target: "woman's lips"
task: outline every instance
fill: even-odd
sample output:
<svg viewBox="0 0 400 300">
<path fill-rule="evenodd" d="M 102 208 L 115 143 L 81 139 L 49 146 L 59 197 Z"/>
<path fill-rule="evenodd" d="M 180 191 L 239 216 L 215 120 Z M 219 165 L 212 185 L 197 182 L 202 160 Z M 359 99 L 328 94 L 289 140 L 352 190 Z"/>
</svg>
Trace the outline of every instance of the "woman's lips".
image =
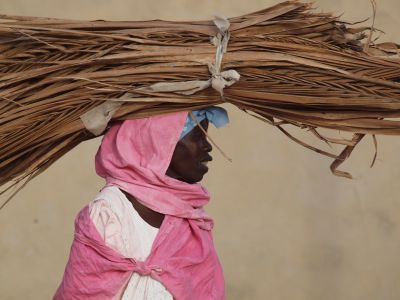
<svg viewBox="0 0 400 300">
<path fill-rule="evenodd" d="M 199 162 L 199 166 L 200 165 L 205 168 L 206 171 L 208 171 L 208 164 L 211 160 L 212 162 L 212 158 L 209 154 L 206 158 Z"/>
<path fill-rule="evenodd" d="M 208 168 L 207 164 L 208 166 L 208 161 L 202 161 L 204 162 L 200 162 L 200 164 Z"/>
<path fill-rule="evenodd" d="M 213 160 L 212 156 L 207 153 L 204 157 L 204 158 L 200 160 L 201 163 L 208 162 Z"/>
</svg>

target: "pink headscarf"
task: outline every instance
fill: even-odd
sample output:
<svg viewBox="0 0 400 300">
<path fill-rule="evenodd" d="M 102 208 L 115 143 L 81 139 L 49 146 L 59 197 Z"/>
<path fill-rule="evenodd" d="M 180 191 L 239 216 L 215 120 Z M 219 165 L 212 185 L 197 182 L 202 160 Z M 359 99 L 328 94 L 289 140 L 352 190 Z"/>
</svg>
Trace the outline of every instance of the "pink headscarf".
<svg viewBox="0 0 400 300">
<path fill-rule="evenodd" d="M 162 283 L 177 300 L 184 299 L 225 299 L 223 273 L 213 243 L 211 234 L 212 219 L 204 213 L 203 207 L 210 200 L 207 190 L 199 184 L 189 184 L 169 177 L 165 175 L 181 133 L 187 116 L 186 111 L 142 119 L 128 120 L 114 126 L 106 133 L 96 157 L 96 172 L 106 179 L 107 185 L 114 185 L 134 196 L 139 202 L 153 210 L 166 215 L 155 240 L 150 254 L 144 263 L 130 258 L 125 258 L 107 247 L 96 232 L 94 225 L 90 220 L 87 208 L 81 211 L 76 221 L 75 239 L 71 251 L 70 259 L 67 265 L 62 283 L 54 299 L 111 299 L 110 295 L 119 295 L 132 272 L 150 276 Z"/>
<path fill-rule="evenodd" d="M 108 131 L 96 156 L 96 173 L 107 180 L 107 184 L 117 185 L 123 190 L 136 197 L 139 202 L 149 208 L 160 213 L 185 218 L 209 221 L 211 220 L 203 211 L 202 207 L 209 201 L 209 195 L 206 189 L 199 184 L 188 184 L 170 177 L 166 175 L 175 147 L 178 141 L 187 117 L 187 112 L 176 113 L 134 120 L 128 120 L 119 125 L 113 127 Z"/>
</svg>

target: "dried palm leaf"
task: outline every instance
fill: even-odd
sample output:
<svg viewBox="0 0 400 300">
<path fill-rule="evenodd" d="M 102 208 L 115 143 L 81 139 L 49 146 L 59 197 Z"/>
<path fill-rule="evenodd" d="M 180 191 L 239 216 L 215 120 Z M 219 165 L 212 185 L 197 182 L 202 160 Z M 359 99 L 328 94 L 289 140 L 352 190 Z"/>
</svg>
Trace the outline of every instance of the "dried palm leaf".
<svg viewBox="0 0 400 300">
<path fill-rule="evenodd" d="M 400 77 L 399 46 L 393 43 L 375 44 L 371 43 L 370 28 L 342 22 L 331 14 L 315 13 L 310 4 L 293 1 L 286 1 L 270 8 L 239 17 L 231 18 L 229 32 L 217 28 L 212 21 L 178 22 L 153 20 L 128 22 L 104 21 L 77 21 L 0 15 L 0 185 L 23 182 L 34 177 L 79 143 L 93 137 L 86 129 L 81 117 L 99 107 L 114 121 L 198 108 L 224 103 L 229 103 L 275 126 L 294 140 L 313 150 L 336 159 L 330 168 L 335 175 L 350 177 L 348 173 L 338 171 L 337 167 L 345 160 L 364 135 L 400 135 Z M 284 129 L 288 124 L 308 129 L 325 141 L 346 145 L 342 154 L 334 155 L 305 144 L 292 136 Z M 219 93 L 213 87 L 216 79 L 222 80 L 218 68 L 220 62 L 222 71 L 233 69 L 240 73 L 240 80 Z M 355 133 L 351 141 L 326 139 L 317 133 L 317 128 L 328 128 Z M 230 37 L 226 53 L 216 58 L 216 43 L 226 43 Z"/>
</svg>

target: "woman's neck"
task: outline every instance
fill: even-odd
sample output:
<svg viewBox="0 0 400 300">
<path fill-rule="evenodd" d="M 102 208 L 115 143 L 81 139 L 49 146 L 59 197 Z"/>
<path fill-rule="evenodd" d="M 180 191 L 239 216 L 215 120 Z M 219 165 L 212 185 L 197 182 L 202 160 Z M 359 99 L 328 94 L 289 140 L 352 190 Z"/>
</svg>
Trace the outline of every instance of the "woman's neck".
<svg viewBox="0 0 400 300">
<path fill-rule="evenodd" d="M 160 228 L 165 216 L 165 215 L 162 214 L 154 211 L 143 205 L 139 202 L 137 201 L 135 197 L 131 195 L 124 191 L 122 191 L 138 213 L 141 218 L 148 224 L 153 227 L 158 228 Z"/>
</svg>

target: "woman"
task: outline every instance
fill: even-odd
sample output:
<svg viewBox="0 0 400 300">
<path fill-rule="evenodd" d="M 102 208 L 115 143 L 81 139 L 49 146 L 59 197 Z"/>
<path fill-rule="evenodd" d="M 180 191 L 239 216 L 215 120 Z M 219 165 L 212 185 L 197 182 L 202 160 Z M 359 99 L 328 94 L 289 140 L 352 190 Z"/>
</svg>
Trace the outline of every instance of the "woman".
<svg viewBox="0 0 400 300">
<path fill-rule="evenodd" d="M 209 200 L 208 192 L 198 183 L 208 170 L 207 163 L 212 159 L 209 153 L 212 149 L 205 136 L 209 121 L 218 127 L 225 125 L 228 121 L 226 111 L 218 106 L 191 112 L 181 112 L 134 120 L 127 120 L 110 128 L 104 137 L 96 157 L 96 172 L 108 182 L 94 200 L 80 212 L 75 222 L 75 237 L 63 280 L 53 299 L 224 299 L 224 284 L 222 270 L 213 244 L 211 232 L 213 224 L 212 219 L 204 212 L 203 207 Z"/>
</svg>

